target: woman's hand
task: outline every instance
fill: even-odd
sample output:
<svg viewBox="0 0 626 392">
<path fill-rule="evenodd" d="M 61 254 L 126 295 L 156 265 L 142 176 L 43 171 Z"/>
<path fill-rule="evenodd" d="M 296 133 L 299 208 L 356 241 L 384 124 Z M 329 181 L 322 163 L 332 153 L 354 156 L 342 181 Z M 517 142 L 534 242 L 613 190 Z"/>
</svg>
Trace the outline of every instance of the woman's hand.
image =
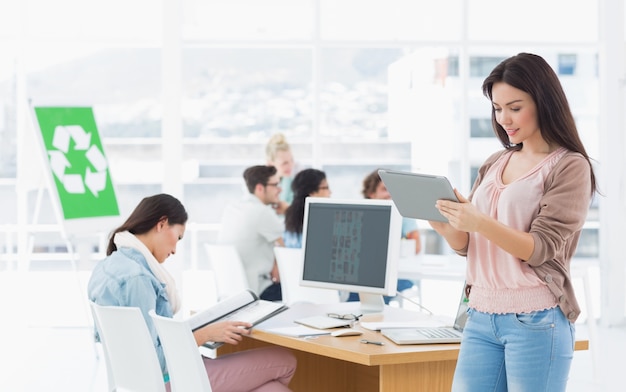
<svg viewBox="0 0 626 392">
<path fill-rule="evenodd" d="M 284 215 L 289 206 L 290 205 L 286 202 L 282 200 L 275 204 L 272 204 L 272 207 L 278 215 Z"/>
<path fill-rule="evenodd" d="M 428 221 L 428 222 L 433 229 L 439 234 L 443 236 L 448 229 L 451 228 L 450 224 L 446 222 L 436 221 Z"/>
<path fill-rule="evenodd" d="M 458 191 L 456 188 L 454 190 L 459 202 L 444 200 L 438 200 L 436 203 L 436 207 L 445 218 L 448 219 L 448 222 L 433 221 L 429 221 L 430 226 L 439 234 L 444 238 L 451 248 L 458 252 L 465 248 L 468 244 L 469 236 L 467 231 L 463 225 L 459 225 L 459 219 L 457 215 L 466 207 L 473 208 L 472 204 L 462 195 Z"/>
<path fill-rule="evenodd" d="M 457 189 L 454 189 L 455 194 L 460 202 L 451 201 L 445 200 L 436 200 L 436 207 L 439 211 L 449 222 L 433 221 L 428 221 L 431 227 L 439 234 L 445 237 L 447 233 L 448 234 L 453 234 L 458 230 L 449 223 L 451 212 L 456 208 L 459 203 L 468 202 L 466 198 L 457 191 Z"/>
<path fill-rule="evenodd" d="M 242 335 L 249 335 L 251 332 L 252 324 L 247 322 L 237 321 L 223 321 L 219 322 L 213 323 L 193 332 L 199 346 L 208 341 L 222 342 L 235 345 L 239 343 L 242 339 Z"/>
<path fill-rule="evenodd" d="M 457 202 L 446 200 L 438 200 L 436 203 L 436 207 L 444 217 L 448 219 L 448 223 L 438 222 L 431 222 L 431 226 L 438 232 L 443 235 L 448 229 L 446 224 L 459 231 L 468 232 L 473 232 L 478 231 L 479 227 L 484 215 L 478 211 L 474 205 L 469 202 L 457 189 L 453 189 L 459 201 Z"/>
</svg>

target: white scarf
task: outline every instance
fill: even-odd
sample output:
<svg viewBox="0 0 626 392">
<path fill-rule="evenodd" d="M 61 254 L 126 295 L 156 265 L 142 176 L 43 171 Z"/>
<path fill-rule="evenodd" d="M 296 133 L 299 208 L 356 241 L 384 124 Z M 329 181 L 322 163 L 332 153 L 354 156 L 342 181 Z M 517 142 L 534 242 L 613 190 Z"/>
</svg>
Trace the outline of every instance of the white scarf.
<svg viewBox="0 0 626 392">
<path fill-rule="evenodd" d="M 175 281 L 169 273 L 156 259 L 143 242 L 130 232 L 126 231 L 116 233 L 114 237 L 114 242 L 117 248 L 126 247 L 134 249 L 140 252 L 146 260 L 149 267 L 152 272 L 160 282 L 165 284 L 165 288 L 171 305 L 173 313 L 177 313 L 180 308 L 180 299 L 176 288 Z"/>
</svg>

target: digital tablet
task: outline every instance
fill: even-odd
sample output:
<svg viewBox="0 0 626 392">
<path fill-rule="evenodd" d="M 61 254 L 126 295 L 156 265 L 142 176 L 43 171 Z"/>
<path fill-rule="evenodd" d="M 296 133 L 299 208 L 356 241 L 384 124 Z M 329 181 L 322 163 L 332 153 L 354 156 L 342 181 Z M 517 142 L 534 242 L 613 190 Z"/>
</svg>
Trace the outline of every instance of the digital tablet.
<svg viewBox="0 0 626 392">
<path fill-rule="evenodd" d="M 437 200 L 444 199 L 449 200 L 458 201 L 451 185 L 447 178 L 443 176 L 429 175 L 409 172 L 380 169 L 378 172 L 400 214 L 405 217 L 425 220 L 447 222 L 447 219 L 441 215 L 435 206 Z"/>
</svg>

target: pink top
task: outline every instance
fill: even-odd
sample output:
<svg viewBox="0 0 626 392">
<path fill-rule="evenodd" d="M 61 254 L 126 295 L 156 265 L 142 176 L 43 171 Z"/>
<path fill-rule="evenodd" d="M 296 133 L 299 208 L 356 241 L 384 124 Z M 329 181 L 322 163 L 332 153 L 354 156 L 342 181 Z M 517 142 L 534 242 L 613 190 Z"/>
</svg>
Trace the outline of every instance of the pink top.
<svg viewBox="0 0 626 392">
<path fill-rule="evenodd" d="M 472 285 L 470 306 L 477 310 L 488 313 L 524 313 L 552 308 L 558 305 L 557 300 L 546 284 L 528 264 L 506 252 L 478 233 L 470 233 L 467 255 L 467 283 Z M 502 183 L 502 174 L 513 152 L 505 152 L 489 169 L 473 194 L 472 202 L 479 210 L 506 225 L 521 231 L 530 232 L 532 222 L 539 213 L 541 200 L 544 195 L 545 182 L 550 172 L 567 151 L 565 148 L 559 148 L 544 159 L 525 175 L 508 184 Z"/>
</svg>

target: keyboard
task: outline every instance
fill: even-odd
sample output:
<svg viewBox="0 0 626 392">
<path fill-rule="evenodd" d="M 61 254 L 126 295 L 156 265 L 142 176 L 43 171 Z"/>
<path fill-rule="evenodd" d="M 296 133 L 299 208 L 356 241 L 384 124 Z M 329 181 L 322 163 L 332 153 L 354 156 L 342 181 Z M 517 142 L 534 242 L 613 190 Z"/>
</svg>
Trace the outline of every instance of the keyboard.
<svg viewBox="0 0 626 392">
<path fill-rule="evenodd" d="M 454 338 L 460 336 L 455 331 L 448 328 L 416 328 L 420 333 L 430 338 Z"/>
</svg>

